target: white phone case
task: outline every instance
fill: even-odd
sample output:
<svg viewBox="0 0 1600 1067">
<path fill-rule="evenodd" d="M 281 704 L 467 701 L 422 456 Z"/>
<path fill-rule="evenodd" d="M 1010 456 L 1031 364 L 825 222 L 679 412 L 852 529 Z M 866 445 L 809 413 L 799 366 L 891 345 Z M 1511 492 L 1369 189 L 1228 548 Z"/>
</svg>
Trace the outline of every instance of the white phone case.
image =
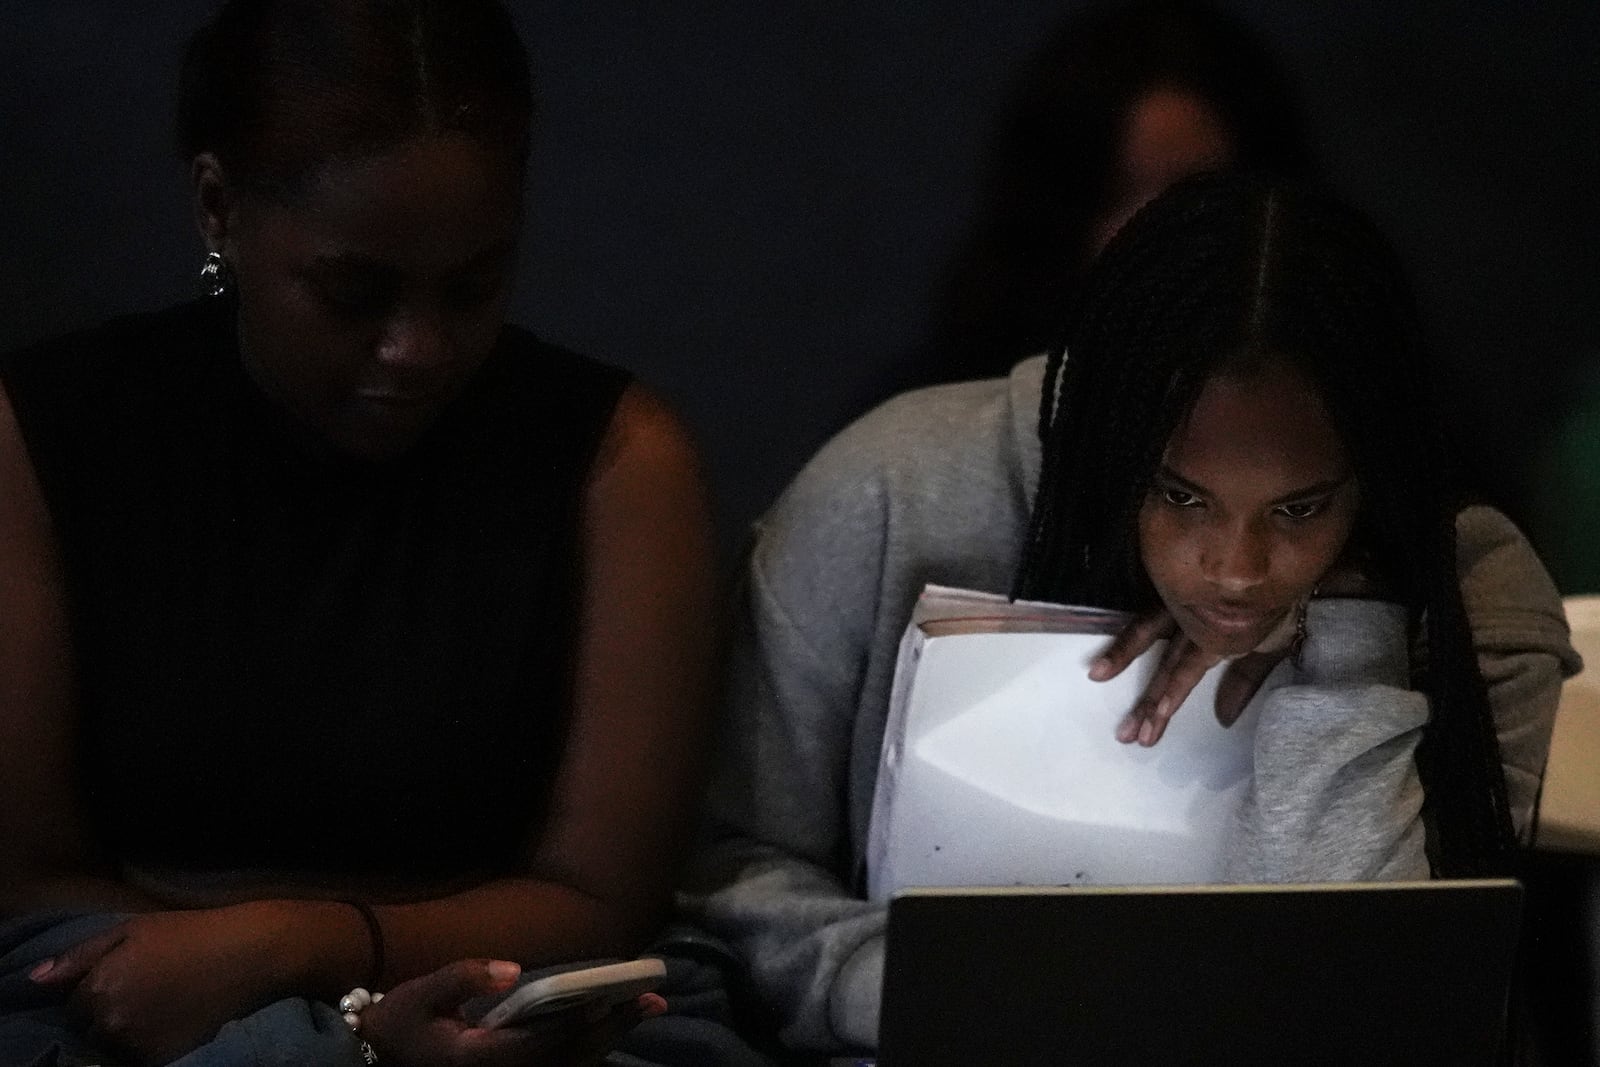
<svg viewBox="0 0 1600 1067">
<path fill-rule="evenodd" d="M 657 988 L 666 974 L 665 963 L 653 957 L 554 974 L 531 982 L 515 990 L 485 1015 L 478 1025 L 484 1029 L 492 1029 L 568 1008 L 583 1002 L 600 1001 L 609 1006 L 620 1005 Z"/>
</svg>

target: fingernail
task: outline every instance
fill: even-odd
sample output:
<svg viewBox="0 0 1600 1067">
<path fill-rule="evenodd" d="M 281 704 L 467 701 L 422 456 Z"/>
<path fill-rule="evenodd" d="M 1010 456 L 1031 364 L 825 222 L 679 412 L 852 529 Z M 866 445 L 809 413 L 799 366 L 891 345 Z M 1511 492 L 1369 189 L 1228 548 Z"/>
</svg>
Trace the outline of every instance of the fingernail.
<svg viewBox="0 0 1600 1067">
<path fill-rule="evenodd" d="M 513 962 L 496 960 L 488 962 L 487 969 L 490 977 L 498 983 L 507 983 L 515 980 L 520 974 L 521 969 L 519 965 Z"/>
<path fill-rule="evenodd" d="M 1110 661 L 1104 657 L 1097 657 L 1091 664 L 1088 674 L 1091 681 L 1103 681 L 1110 677 L 1111 667 Z"/>
<path fill-rule="evenodd" d="M 1137 738 L 1139 721 L 1131 711 L 1124 716 L 1117 726 L 1116 733 L 1117 739 L 1124 743 L 1131 743 Z"/>
<path fill-rule="evenodd" d="M 56 961 L 52 958 L 41 962 L 28 972 L 28 976 L 30 980 L 37 981 L 41 980 L 54 969 Z"/>
<path fill-rule="evenodd" d="M 1164 721 L 1172 715 L 1173 707 L 1173 701 L 1171 696 L 1165 696 L 1158 703 L 1155 714 L 1158 721 Z"/>
<path fill-rule="evenodd" d="M 1146 747 L 1154 743 L 1155 737 L 1155 725 L 1153 721 L 1147 720 L 1142 725 L 1139 732 L 1139 742 Z"/>
<path fill-rule="evenodd" d="M 658 994 L 652 993 L 646 993 L 641 995 L 638 1002 L 641 1016 L 645 1018 L 652 1018 L 665 1014 L 668 1009 L 667 1001 Z"/>
</svg>

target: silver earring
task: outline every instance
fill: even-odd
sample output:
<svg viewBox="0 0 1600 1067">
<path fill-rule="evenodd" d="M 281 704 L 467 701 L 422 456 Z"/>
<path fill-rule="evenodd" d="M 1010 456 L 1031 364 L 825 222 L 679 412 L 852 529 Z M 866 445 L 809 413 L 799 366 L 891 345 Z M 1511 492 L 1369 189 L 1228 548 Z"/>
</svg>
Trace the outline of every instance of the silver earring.
<svg viewBox="0 0 1600 1067">
<path fill-rule="evenodd" d="M 227 293 L 232 286 L 233 279 L 231 270 L 226 261 L 219 252 L 212 251 L 207 254 L 200 272 L 201 283 L 205 295 L 212 297 L 220 297 Z"/>
<path fill-rule="evenodd" d="M 1296 668 L 1303 667 L 1302 653 L 1308 636 L 1307 623 L 1307 616 L 1309 601 L 1317 597 L 1320 591 L 1320 583 L 1316 583 L 1309 595 L 1298 603 L 1295 632 L 1289 645 L 1288 656 Z"/>
</svg>

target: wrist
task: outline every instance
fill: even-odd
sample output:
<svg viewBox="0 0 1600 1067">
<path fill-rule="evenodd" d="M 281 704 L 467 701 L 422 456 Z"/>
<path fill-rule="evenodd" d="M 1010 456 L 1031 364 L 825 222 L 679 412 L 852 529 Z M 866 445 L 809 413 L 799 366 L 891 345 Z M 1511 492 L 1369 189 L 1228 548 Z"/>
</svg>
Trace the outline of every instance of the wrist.
<svg viewBox="0 0 1600 1067">
<path fill-rule="evenodd" d="M 277 900 L 250 903 L 239 907 L 258 909 L 260 914 L 252 918 L 273 932 L 273 947 L 279 962 L 280 988 L 273 991 L 281 997 L 304 996 L 334 1004 L 353 988 L 370 983 L 372 960 L 368 929 L 360 913 L 346 903 L 335 901 Z"/>
</svg>

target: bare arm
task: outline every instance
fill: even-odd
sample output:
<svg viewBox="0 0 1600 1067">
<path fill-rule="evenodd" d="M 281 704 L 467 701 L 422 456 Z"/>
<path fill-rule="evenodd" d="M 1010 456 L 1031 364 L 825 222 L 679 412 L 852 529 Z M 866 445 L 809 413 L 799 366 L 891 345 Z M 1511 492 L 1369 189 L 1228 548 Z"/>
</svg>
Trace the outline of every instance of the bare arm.
<svg viewBox="0 0 1600 1067">
<path fill-rule="evenodd" d="M 715 639 L 714 583 L 708 509 L 693 449 L 676 417 L 636 386 L 623 396 L 596 463 L 583 509 L 584 578 L 572 724 L 545 831 L 528 849 L 526 877 L 496 882 L 438 901 L 378 909 L 389 944 L 390 978 L 401 979 L 424 973 L 461 956 L 496 956 L 530 963 L 636 951 L 665 911 L 692 815 L 707 738 L 710 670 Z"/>
<path fill-rule="evenodd" d="M 51 521 L 8 396 L 0 388 L 0 619 L 0 775 L 0 917 L 51 906 L 127 911 L 155 908 L 155 902 L 121 883 L 95 850 L 75 783 L 76 727 L 64 578 Z"/>
</svg>

